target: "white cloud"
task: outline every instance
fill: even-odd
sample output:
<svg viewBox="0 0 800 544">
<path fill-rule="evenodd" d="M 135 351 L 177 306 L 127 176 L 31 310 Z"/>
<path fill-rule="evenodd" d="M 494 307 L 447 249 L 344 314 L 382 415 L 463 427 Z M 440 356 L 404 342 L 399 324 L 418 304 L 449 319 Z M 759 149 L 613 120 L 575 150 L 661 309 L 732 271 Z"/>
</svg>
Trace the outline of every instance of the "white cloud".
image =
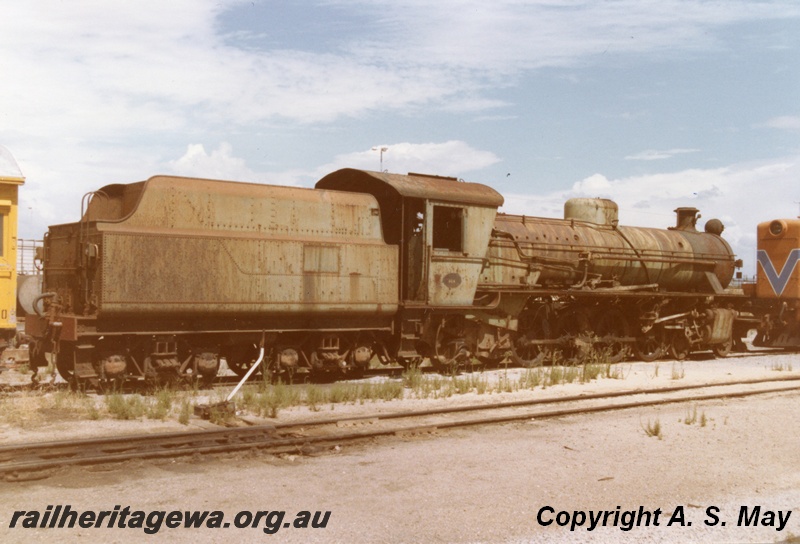
<svg viewBox="0 0 800 544">
<path fill-rule="evenodd" d="M 188 145 L 186 153 L 178 159 L 169 162 L 172 172 L 181 176 L 244 181 L 253 181 L 259 176 L 246 166 L 244 159 L 232 156 L 232 146 L 224 141 L 209 155 L 202 144 L 192 144 Z"/>
<path fill-rule="evenodd" d="M 568 66 L 587 56 L 615 53 L 659 52 L 664 55 L 672 55 L 679 51 L 694 51 L 722 48 L 710 29 L 747 20 L 787 18 L 800 16 L 800 7 L 789 1 L 757 3 L 742 1 L 726 2 L 724 10 L 716 3 L 679 0 L 665 0 L 657 3 L 628 0 L 597 2 L 590 0 L 572 0 L 564 2 L 504 0 L 489 2 L 481 0 L 443 0 L 435 3 L 418 0 L 339 0 L 337 4 L 370 8 L 381 14 L 380 39 L 370 37 L 356 41 L 352 49 L 368 59 L 382 58 L 402 63 L 412 57 L 431 65 L 445 65 L 500 74 L 514 73 L 520 70 L 549 66 Z"/>
<path fill-rule="evenodd" d="M 693 149 L 673 148 L 675 149 L 663 150 L 646 150 L 633 155 L 624 156 L 625 160 L 639 160 L 644 161 L 661 160 L 671 158 L 677 155 L 695 153 L 699 152 L 699 149 Z"/>
<path fill-rule="evenodd" d="M 456 140 L 440 143 L 429 143 L 417 144 L 408 142 L 387 144 L 378 147 L 388 148 L 383 154 L 383 169 L 397 173 L 417 172 L 458 177 L 468 172 L 479 170 L 500 162 L 500 158 L 493 153 L 473 148 L 465 142 Z M 317 169 L 319 177 L 329 172 L 340 168 L 349 167 L 376 171 L 380 169 L 380 157 L 379 150 L 368 150 L 337 156 L 334 161 Z"/>
<path fill-rule="evenodd" d="M 245 49 L 234 47 L 219 34 L 217 16 L 229 7 L 250 2 L 205 0 L 145 1 L 130 3 L 32 0 L 4 5 L 0 28 L 3 73 L 10 74 L 0 91 L 0 103 L 15 105 L 3 112 L 2 122 L 8 127 L 27 127 L 19 136 L 38 137 L 53 133 L 78 139 L 115 138 L 142 131 L 152 133 L 190 129 L 195 123 L 247 125 L 266 120 L 285 118 L 307 123 L 331 121 L 343 116 L 359 116 L 367 112 L 432 104 L 451 111 L 479 111 L 501 107 L 507 102 L 482 96 L 488 83 L 493 87 L 513 85 L 513 75 L 536 67 L 569 65 L 586 56 L 599 55 L 610 48 L 623 53 L 655 52 L 716 47 L 709 29 L 747 19 L 798 17 L 800 8 L 792 2 L 728 2 L 724 11 L 714 4 L 669 0 L 656 4 L 634 1 L 557 3 L 506 1 L 435 2 L 405 1 L 379 2 L 336 2 L 345 8 L 376 13 L 375 28 L 365 27 L 363 36 L 347 37 L 343 49 L 319 54 L 301 51 Z"/>
<path fill-rule="evenodd" d="M 246 166 L 244 159 L 234 156 L 232 145 L 223 142 L 209 154 L 202 144 L 190 144 L 180 158 L 169 162 L 171 172 L 177 175 L 206 178 L 256 182 L 283 185 L 312 186 L 318 179 L 331 172 L 343 168 L 352 168 L 377 171 L 381 168 L 380 147 L 386 148 L 383 154 L 383 169 L 397 173 L 417 172 L 443 175 L 458 176 L 496 164 L 500 159 L 493 153 L 477 149 L 462 141 L 449 141 L 438 143 L 391 143 L 360 151 L 339 155 L 327 164 L 305 170 L 295 170 L 284 172 L 257 172 Z"/>
<path fill-rule="evenodd" d="M 800 116 L 779 116 L 769 120 L 762 126 L 785 130 L 800 130 Z"/>
</svg>

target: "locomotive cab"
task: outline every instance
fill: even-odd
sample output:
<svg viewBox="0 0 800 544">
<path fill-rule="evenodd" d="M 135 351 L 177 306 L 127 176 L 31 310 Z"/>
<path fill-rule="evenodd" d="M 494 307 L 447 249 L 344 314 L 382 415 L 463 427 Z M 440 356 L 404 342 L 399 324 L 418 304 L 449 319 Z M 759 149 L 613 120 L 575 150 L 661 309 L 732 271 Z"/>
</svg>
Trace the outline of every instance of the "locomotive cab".
<svg viewBox="0 0 800 544">
<path fill-rule="evenodd" d="M 459 181 L 455 178 L 411 173 L 404 175 L 344 169 L 328 174 L 316 184 L 316 188 L 372 194 L 379 201 L 385 242 L 401 246 L 400 279 L 400 299 L 407 306 L 449 307 L 468 306 L 473 302 L 498 207 L 503 204 L 503 197 L 491 188 L 480 184 Z"/>
<path fill-rule="evenodd" d="M 385 242 L 400 247 L 399 280 L 399 298 L 401 307 L 396 324 L 398 332 L 390 349 L 402 365 L 416 364 L 427 356 L 435 366 L 448 367 L 468 361 L 476 352 L 479 337 L 494 338 L 494 329 L 486 329 L 482 324 L 492 317 L 473 306 L 498 208 L 503 202 L 503 197 L 491 188 L 480 184 L 459 181 L 455 178 L 410 173 L 405 175 L 344 169 L 328 175 L 317 183 L 316 188 L 371 194 L 379 201 Z M 509 313 L 504 311 L 502 316 L 509 319 Z"/>
</svg>

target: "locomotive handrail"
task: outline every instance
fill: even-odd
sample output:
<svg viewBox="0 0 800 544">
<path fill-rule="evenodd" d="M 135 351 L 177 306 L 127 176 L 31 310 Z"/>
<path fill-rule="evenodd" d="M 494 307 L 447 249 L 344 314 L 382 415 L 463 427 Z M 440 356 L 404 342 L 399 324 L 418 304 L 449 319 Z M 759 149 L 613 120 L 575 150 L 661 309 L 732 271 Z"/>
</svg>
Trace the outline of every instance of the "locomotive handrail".
<svg viewBox="0 0 800 544">
<path fill-rule="evenodd" d="M 495 236 L 505 238 L 511 241 L 518 253 L 521 259 L 528 262 L 535 262 L 549 265 L 554 267 L 560 265 L 567 267 L 569 271 L 574 271 L 571 267 L 572 263 L 568 260 L 534 256 L 525 253 L 517 239 L 510 233 L 497 229 L 492 229 L 492 235 Z"/>
<path fill-rule="evenodd" d="M 712 254 L 702 253 L 695 253 L 699 258 L 683 258 L 664 256 L 656 252 L 652 255 L 647 255 L 645 251 L 642 256 L 633 256 L 629 253 L 618 251 L 607 250 L 598 246 L 592 246 L 606 251 L 602 253 L 598 251 L 591 251 L 594 260 L 605 259 L 613 259 L 633 261 L 641 261 L 649 263 L 664 263 L 693 264 L 714 267 L 719 263 Z M 522 258 L 530 262 L 540 262 L 547 264 L 548 261 L 552 263 L 561 263 L 568 266 L 572 266 L 574 261 L 558 259 L 550 259 L 542 257 L 531 257 L 519 248 L 519 242 L 515 240 L 511 240 L 517 250 Z M 566 252 L 570 251 L 576 253 L 584 251 L 583 250 L 571 249 L 557 249 Z M 501 233 L 504 231 L 492 231 L 497 233 Z M 509 233 L 504 233 L 512 237 Z M 552 264 L 549 266 L 557 266 Z"/>
<path fill-rule="evenodd" d="M 79 257 L 81 280 L 82 284 L 81 288 L 81 292 L 83 296 L 83 303 L 85 307 L 90 304 L 91 290 L 88 270 L 89 252 L 85 246 L 86 241 L 89 236 L 90 225 L 89 210 L 89 206 L 94 196 L 101 196 L 109 199 L 108 194 L 101 190 L 97 191 L 91 191 L 84 194 L 81 200 L 81 218 L 78 225 L 79 229 L 78 235 L 79 241 L 77 248 L 80 253 Z"/>
</svg>

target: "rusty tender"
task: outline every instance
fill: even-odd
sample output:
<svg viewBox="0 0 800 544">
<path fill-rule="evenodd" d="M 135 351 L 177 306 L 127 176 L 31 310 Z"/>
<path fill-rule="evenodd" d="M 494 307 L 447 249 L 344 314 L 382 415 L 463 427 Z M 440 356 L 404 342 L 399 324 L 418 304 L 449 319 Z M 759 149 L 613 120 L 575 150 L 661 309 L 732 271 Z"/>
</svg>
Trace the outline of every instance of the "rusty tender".
<svg viewBox="0 0 800 544">
<path fill-rule="evenodd" d="M 383 363 L 417 364 L 425 357 L 444 369 L 475 361 L 538 364 L 555 355 L 578 360 L 592 347 L 605 350 L 612 361 L 632 350 L 647 361 L 669 352 L 678 359 L 699 348 L 725 355 L 734 344 L 735 298 L 726 292 L 736 265 L 718 220 L 709 221 L 704 232 L 696 231 L 697 209 L 679 207 L 676 226 L 666 230 L 618 226 L 616 203 L 600 199 L 572 199 L 566 203 L 564 220 L 497 214 L 504 198 L 490 187 L 438 176 L 394 174 L 345 169 L 327 175 L 310 189 L 161 176 L 139 183 L 110 185 L 86 197 L 86 208 L 79 222 L 50 227 L 44 241 L 44 292 L 27 324 L 33 366 L 45 366 L 51 352 L 61 375 L 77 384 L 104 385 L 130 377 L 160 381 L 186 376 L 209 380 L 216 375 L 222 357 L 239 376 L 245 375 L 264 347 L 263 369 L 286 378 L 296 373 L 361 374 L 375 356 Z"/>
</svg>

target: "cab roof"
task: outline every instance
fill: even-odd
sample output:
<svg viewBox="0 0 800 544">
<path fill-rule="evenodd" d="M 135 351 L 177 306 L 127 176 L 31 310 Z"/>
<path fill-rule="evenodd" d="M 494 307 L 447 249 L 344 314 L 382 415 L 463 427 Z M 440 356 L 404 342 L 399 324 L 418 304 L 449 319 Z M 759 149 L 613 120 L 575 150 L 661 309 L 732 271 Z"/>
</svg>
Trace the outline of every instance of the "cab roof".
<svg viewBox="0 0 800 544">
<path fill-rule="evenodd" d="M 503 196 L 490 187 L 481 184 L 459 181 L 455 178 L 413 173 L 407 175 L 352 169 L 347 168 L 336 171 L 325 176 L 317 182 L 316 188 L 353 192 L 373 193 L 379 200 L 391 194 L 405 198 L 416 198 L 444 202 L 496 208 L 502 205 L 504 201 Z"/>
</svg>

